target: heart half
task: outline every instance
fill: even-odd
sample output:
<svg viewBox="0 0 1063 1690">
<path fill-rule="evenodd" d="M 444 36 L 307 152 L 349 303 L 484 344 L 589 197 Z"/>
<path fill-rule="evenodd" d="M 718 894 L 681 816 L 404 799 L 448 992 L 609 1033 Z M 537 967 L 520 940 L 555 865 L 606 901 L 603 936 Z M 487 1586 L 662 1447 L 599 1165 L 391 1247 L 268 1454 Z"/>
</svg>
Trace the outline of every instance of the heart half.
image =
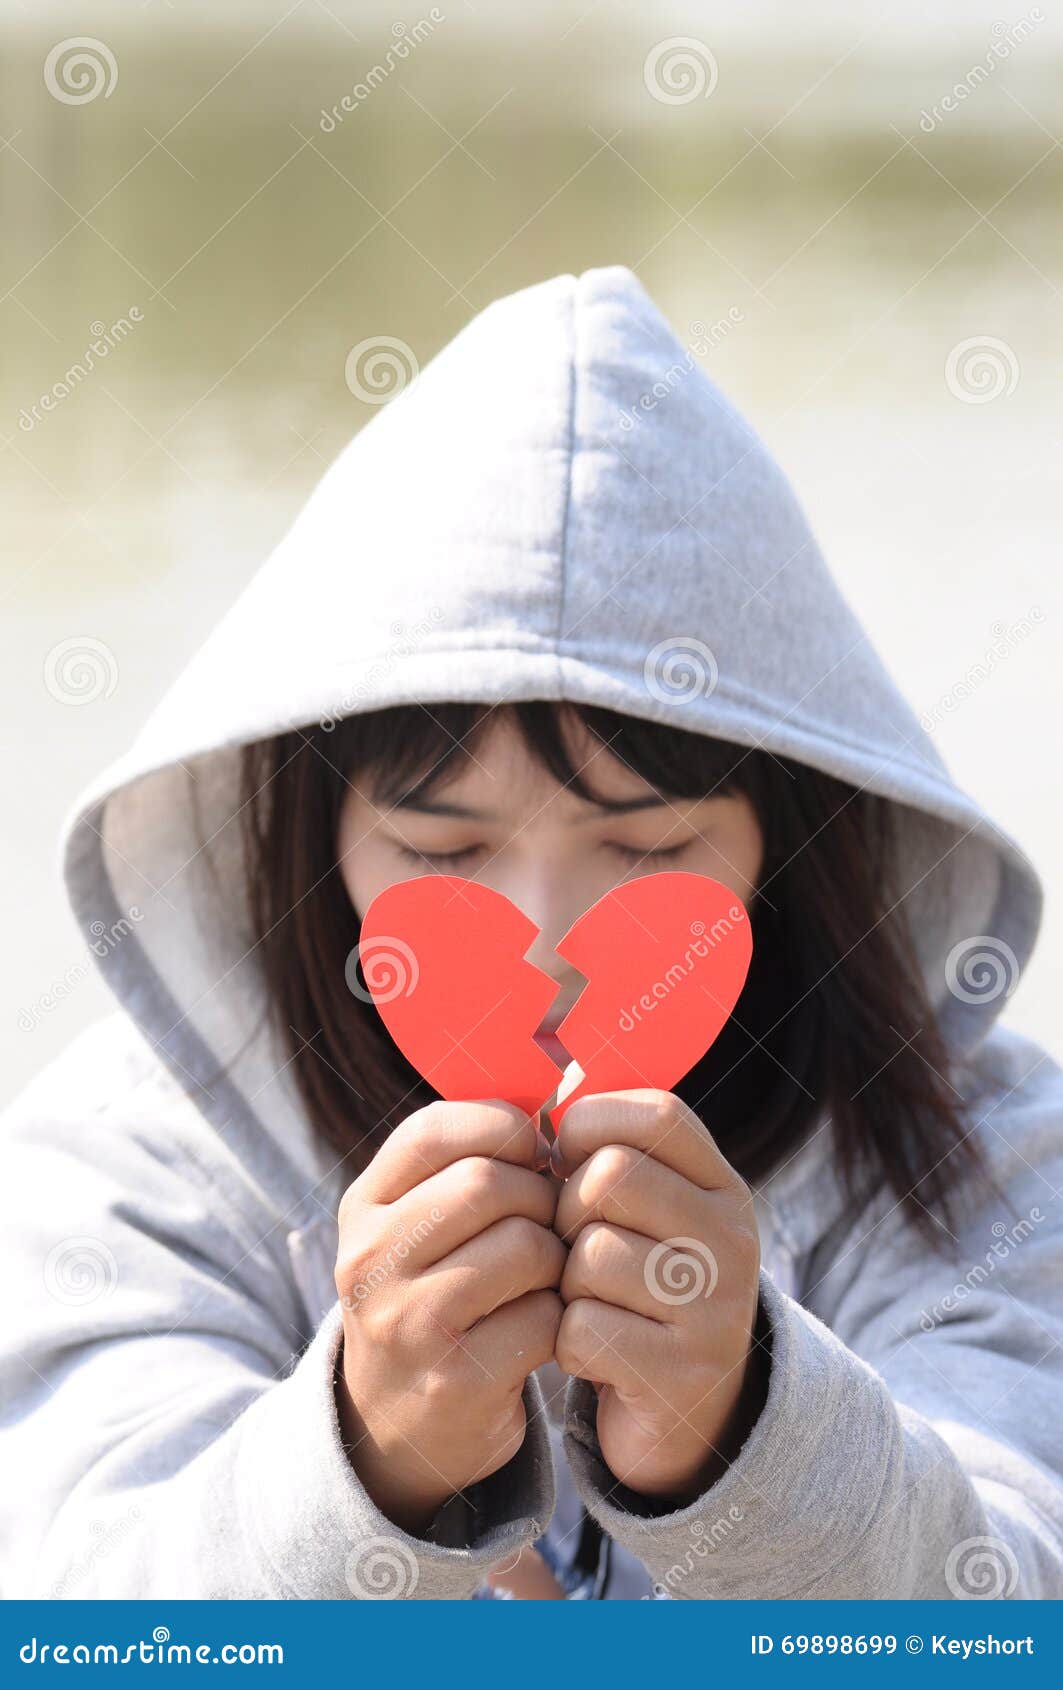
<svg viewBox="0 0 1063 1690">
<path fill-rule="evenodd" d="M 746 910 L 733 892 L 707 875 L 664 871 L 613 888 L 580 917 L 557 946 L 557 952 L 587 978 L 588 984 L 559 1027 L 558 1037 L 583 1070 L 581 1082 L 549 1114 L 555 1129 L 572 1102 L 587 1094 L 645 1087 L 668 1090 L 689 1071 L 714 1041 L 731 1015 L 747 976 L 752 950 L 751 926 Z"/>
<path fill-rule="evenodd" d="M 455 1101 L 500 1097 L 533 1116 L 559 1083 L 560 1070 L 532 1038 L 557 992 L 557 985 L 524 958 L 539 930 L 508 898 L 479 883 L 452 876 L 431 874 L 391 885 L 370 902 L 361 925 L 359 955 L 366 984 L 395 1044 L 441 1097 Z"/>
</svg>

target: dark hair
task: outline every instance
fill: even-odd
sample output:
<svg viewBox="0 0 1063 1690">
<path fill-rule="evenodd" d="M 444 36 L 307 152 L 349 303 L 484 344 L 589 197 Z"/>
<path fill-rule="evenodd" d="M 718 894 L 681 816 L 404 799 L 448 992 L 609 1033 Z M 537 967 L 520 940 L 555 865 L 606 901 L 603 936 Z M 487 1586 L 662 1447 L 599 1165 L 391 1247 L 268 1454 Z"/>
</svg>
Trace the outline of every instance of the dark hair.
<svg viewBox="0 0 1063 1690">
<path fill-rule="evenodd" d="M 564 729 L 568 711 L 637 774 L 670 798 L 745 793 L 762 827 L 766 859 L 751 910 L 755 943 L 751 971 L 733 1017 L 710 1050 L 675 1089 L 706 1124 L 733 1167 L 754 1187 L 795 1151 L 826 1112 L 836 1165 L 854 1205 L 885 1184 L 924 1236 L 939 1243 L 964 1178 L 985 1173 L 980 1147 L 963 1124 L 949 1079 L 950 1063 L 901 914 L 885 919 L 895 899 L 894 811 L 888 802 L 794 761 L 601 708 L 539 701 L 494 707 L 467 703 L 397 707 L 281 734 L 242 751 L 242 828 L 251 923 L 279 1036 L 312 1125 L 357 1173 L 400 1119 L 436 1096 L 393 1044 L 375 1008 L 348 988 L 347 971 L 360 926 L 335 860 L 338 817 L 346 786 L 370 779 L 384 802 L 412 785 L 435 786 L 502 711 L 512 716 L 530 753 L 580 797 L 597 798 L 572 762 Z"/>
</svg>

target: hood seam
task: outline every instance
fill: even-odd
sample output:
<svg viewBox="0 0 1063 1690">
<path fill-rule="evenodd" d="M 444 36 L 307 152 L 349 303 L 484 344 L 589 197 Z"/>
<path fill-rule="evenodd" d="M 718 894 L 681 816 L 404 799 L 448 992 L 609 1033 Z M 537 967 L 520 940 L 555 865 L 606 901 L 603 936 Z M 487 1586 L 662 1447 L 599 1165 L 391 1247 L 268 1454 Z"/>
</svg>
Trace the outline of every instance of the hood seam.
<svg viewBox="0 0 1063 1690">
<path fill-rule="evenodd" d="M 567 294 L 569 383 L 564 454 L 564 486 L 559 530 L 558 567 L 559 578 L 556 626 L 553 643 L 553 652 L 557 673 L 557 685 L 560 694 L 563 686 L 563 667 L 561 657 L 565 611 L 569 546 L 569 528 L 571 519 L 576 430 L 577 356 L 577 320 L 576 296 L 579 284 L 575 278 Z"/>
</svg>

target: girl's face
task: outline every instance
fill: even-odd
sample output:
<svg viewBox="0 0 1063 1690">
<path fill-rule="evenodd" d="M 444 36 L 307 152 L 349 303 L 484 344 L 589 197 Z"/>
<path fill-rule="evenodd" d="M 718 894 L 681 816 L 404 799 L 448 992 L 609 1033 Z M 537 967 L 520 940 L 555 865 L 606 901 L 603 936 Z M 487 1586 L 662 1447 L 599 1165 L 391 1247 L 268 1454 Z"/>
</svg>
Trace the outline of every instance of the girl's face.
<svg viewBox="0 0 1063 1690">
<path fill-rule="evenodd" d="M 617 883 L 669 868 L 711 875 L 748 903 L 758 881 L 763 857 L 763 837 L 750 801 L 742 795 L 689 799 L 666 799 L 597 741 L 577 719 L 568 730 L 574 765 L 603 802 L 591 803 L 561 784 L 529 754 L 514 723 L 502 717 L 489 725 L 472 752 L 456 754 L 439 783 L 427 794 L 412 793 L 385 809 L 376 802 L 372 785 L 355 775 L 342 803 L 337 844 L 344 885 L 360 919 L 374 896 L 394 883 L 428 873 L 454 874 L 480 882 L 504 894 L 541 929 L 527 957 L 560 986 L 539 1040 L 556 1060 L 563 1055 L 550 1033 L 579 996 L 585 980 L 556 954 L 555 946 L 578 917 Z"/>
</svg>

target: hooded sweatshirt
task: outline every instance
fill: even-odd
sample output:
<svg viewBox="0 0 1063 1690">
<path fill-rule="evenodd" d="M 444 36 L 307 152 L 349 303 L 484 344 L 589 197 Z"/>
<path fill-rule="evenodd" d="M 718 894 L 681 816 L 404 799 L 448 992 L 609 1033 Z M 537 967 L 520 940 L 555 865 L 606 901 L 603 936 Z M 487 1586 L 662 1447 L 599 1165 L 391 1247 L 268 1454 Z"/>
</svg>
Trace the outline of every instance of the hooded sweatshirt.
<svg viewBox="0 0 1063 1690">
<path fill-rule="evenodd" d="M 4 1116 L 6 1323 L 1 1380 L 9 1522 L 0 1562 L 5 1596 L 463 1598 L 481 1591 L 486 1571 L 536 1540 L 573 1593 L 708 1598 L 1063 1597 L 1063 1083 L 1044 1053 L 993 1023 L 1029 956 L 1041 911 L 1036 875 L 1018 848 L 954 783 L 831 579 L 790 487 L 754 432 L 713 385 L 627 269 L 554 277 L 480 313 L 341 454 L 272 556 L 158 707 L 131 750 L 81 796 L 64 827 L 64 872 L 74 915 L 119 1005 L 39 1075 Z M 333 1389 L 342 1326 L 332 1278 L 342 1174 L 313 1134 L 265 1018 L 257 954 L 242 910 L 236 784 L 239 747 L 282 730 L 407 702 L 578 700 L 791 757 L 892 801 L 900 845 L 890 913 L 914 943 L 955 1062 L 951 1078 L 1002 1192 L 932 1254 L 887 1192 L 849 1204 L 821 1128 L 758 1191 L 762 1308 L 772 1349 L 766 1404 L 735 1461 L 703 1497 L 676 1511 L 639 1501 L 618 1488 L 596 1444 L 593 1390 L 575 1381 L 547 1414 L 538 1379 L 527 1383 L 528 1430 L 520 1454 L 419 1539 L 400 1530 L 368 1498 L 341 1444 Z M 589 1516 L 604 1535 L 594 1584 L 575 1577 Z"/>
</svg>

